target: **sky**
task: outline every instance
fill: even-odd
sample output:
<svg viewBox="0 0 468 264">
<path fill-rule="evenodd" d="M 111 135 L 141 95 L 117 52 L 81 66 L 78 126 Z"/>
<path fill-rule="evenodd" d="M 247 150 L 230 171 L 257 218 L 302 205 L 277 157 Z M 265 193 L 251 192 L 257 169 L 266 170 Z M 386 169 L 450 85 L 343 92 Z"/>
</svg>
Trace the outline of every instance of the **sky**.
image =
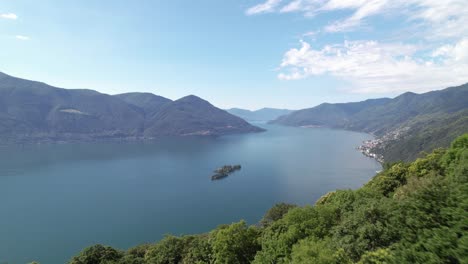
<svg viewBox="0 0 468 264">
<path fill-rule="evenodd" d="M 407 91 L 418 93 L 468 83 L 468 3 L 464 0 L 225 0 L 154 0 L 148 1 L 104 0 L 58 1 L 46 0 L 0 0 L 0 71 L 18 77 L 40 81 L 62 88 L 88 88 L 111 94 L 130 92 L 151 92 L 174 100 L 190 94 L 199 96 L 222 108 L 237 107 L 251 109 L 266 107 L 297 109 L 315 106 L 323 102 L 347 102 L 382 97 L 393 97 Z"/>
</svg>

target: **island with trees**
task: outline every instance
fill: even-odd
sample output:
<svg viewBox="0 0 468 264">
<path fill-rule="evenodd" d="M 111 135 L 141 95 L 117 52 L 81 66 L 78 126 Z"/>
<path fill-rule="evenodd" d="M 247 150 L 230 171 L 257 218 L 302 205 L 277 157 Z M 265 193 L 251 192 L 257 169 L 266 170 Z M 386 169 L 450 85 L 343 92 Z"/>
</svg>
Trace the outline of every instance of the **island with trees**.
<svg viewBox="0 0 468 264">
<path fill-rule="evenodd" d="M 215 170 L 214 171 L 215 174 L 210 178 L 213 180 L 217 180 L 222 179 L 237 171 L 241 169 L 241 165 L 225 165 Z"/>
</svg>

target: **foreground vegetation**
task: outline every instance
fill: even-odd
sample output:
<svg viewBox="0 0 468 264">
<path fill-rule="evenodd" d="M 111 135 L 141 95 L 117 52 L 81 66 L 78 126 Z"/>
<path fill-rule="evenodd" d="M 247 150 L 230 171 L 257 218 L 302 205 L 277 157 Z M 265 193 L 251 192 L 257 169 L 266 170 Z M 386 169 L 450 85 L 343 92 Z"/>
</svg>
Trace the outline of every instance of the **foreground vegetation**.
<svg viewBox="0 0 468 264">
<path fill-rule="evenodd" d="M 156 244 L 147 244 L 123 251 L 100 245 L 89 247 L 70 260 L 69 264 L 98 264 L 191 263 L 359 263 L 468 263 L 468 133 L 454 141 L 449 149 L 439 149 L 411 163 L 397 163 L 387 167 L 359 190 L 342 190 L 329 193 L 318 200 L 314 206 L 298 207 L 286 204 L 279 204 L 269 210 L 260 223 L 255 226 L 249 226 L 243 221 L 227 225 L 223 225 L 206 234 L 177 237 L 169 235 Z"/>
</svg>

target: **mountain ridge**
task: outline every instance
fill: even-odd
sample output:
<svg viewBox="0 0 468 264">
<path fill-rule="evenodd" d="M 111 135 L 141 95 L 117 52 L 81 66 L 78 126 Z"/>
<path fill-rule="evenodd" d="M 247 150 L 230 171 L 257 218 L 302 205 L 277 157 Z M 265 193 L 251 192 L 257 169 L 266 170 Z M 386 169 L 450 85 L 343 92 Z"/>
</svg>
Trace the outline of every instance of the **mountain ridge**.
<svg viewBox="0 0 468 264">
<path fill-rule="evenodd" d="M 226 134 L 239 133 L 259 132 L 264 130 L 254 126 L 243 120 L 217 108 L 206 101 L 193 95 L 185 97 L 175 101 L 156 95 L 148 93 L 131 93 L 116 95 L 110 95 L 87 89 L 66 89 L 56 87 L 40 82 L 13 77 L 3 73 L 0 77 L 0 140 L 5 141 L 41 141 L 84 140 L 138 138 L 151 138 L 161 136 L 207 135 L 218 136 Z M 170 111 L 178 111 L 177 118 L 171 122 L 172 128 L 161 124 L 161 120 L 157 120 L 159 111 L 164 111 L 170 115 Z M 178 110 L 185 108 L 194 108 L 193 104 L 197 104 L 195 114 Z"/>
<path fill-rule="evenodd" d="M 468 132 L 468 124 L 463 111 L 468 110 L 468 83 L 458 86 L 450 87 L 443 89 L 419 94 L 408 92 L 402 94 L 392 99 L 388 98 L 374 99 L 359 102 L 332 104 L 322 104 L 315 107 L 299 110 L 270 122 L 270 123 L 289 126 L 321 126 L 370 133 L 378 138 L 366 147 L 371 153 L 379 155 L 386 161 L 393 162 L 401 159 L 405 161 L 414 160 L 421 151 L 431 152 L 436 146 L 446 147 L 455 137 Z M 439 126 L 451 127 L 459 133 L 450 133 L 440 134 Z M 430 117 L 437 117 L 437 127 Z M 398 148 L 390 148 L 390 144 L 394 145 L 398 141 Z M 438 130 L 438 137 L 430 136 Z M 427 141 L 432 141 L 429 145 Z"/>
<path fill-rule="evenodd" d="M 227 109 L 225 110 L 232 114 L 242 118 L 249 121 L 270 121 L 275 119 L 279 117 L 290 113 L 294 111 L 294 110 L 285 109 L 281 109 L 265 107 L 257 110 L 250 110 L 239 108 L 233 108 Z"/>
</svg>

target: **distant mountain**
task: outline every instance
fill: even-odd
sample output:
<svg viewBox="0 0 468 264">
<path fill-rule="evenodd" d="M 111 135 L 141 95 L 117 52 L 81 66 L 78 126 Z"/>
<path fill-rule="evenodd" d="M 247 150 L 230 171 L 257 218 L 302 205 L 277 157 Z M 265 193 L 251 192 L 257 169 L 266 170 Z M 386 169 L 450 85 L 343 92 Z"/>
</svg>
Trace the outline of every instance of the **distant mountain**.
<svg viewBox="0 0 468 264">
<path fill-rule="evenodd" d="M 173 102 L 166 98 L 147 93 L 132 93 L 113 96 L 91 90 L 77 89 L 65 89 L 53 87 L 44 83 L 22 79 L 0 73 L 0 141 L 90 139 L 154 137 L 164 135 L 172 136 L 195 135 L 219 135 L 237 133 L 257 132 L 263 130 L 249 124 L 245 121 L 213 106 L 207 102 L 195 96 L 189 96 Z"/>
<path fill-rule="evenodd" d="M 170 103 L 163 105 L 160 110 L 152 114 L 148 121 L 148 125 L 145 130 L 144 136 L 165 135 L 220 135 L 238 133 L 255 132 L 259 132 L 264 130 L 251 125 L 242 119 L 230 114 L 225 111 L 215 107 L 208 102 L 196 96 L 190 95 Z"/>
<path fill-rule="evenodd" d="M 115 95 L 114 96 L 124 101 L 129 104 L 137 107 L 141 109 L 144 113 L 149 115 L 154 114 L 160 110 L 164 105 L 173 102 L 170 99 L 150 93 L 144 93 L 134 92 L 132 93 L 127 93 Z"/>
<path fill-rule="evenodd" d="M 290 126 L 320 126 L 372 133 L 381 139 L 373 151 L 383 156 L 386 161 L 394 161 L 398 159 L 411 160 L 415 159 L 421 151 L 430 151 L 437 147 L 446 147 L 453 139 L 462 134 L 468 132 L 468 120 L 467 116 L 468 104 L 468 83 L 460 86 L 421 94 L 405 93 L 393 99 L 383 98 L 354 103 L 332 104 L 322 104 L 316 107 L 300 110 L 279 118 L 271 122 L 272 123 Z"/>
<path fill-rule="evenodd" d="M 294 111 L 293 110 L 283 109 L 267 108 L 263 108 L 258 110 L 253 111 L 244 109 L 236 108 L 232 108 L 227 110 L 230 113 L 237 116 L 249 121 L 269 121 L 274 120 L 281 116 L 289 114 Z"/>
<path fill-rule="evenodd" d="M 354 115 L 365 109 L 384 104 L 392 100 L 387 98 L 383 98 L 381 99 L 372 99 L 361 102 L 345 103 L 332 104 L 328 103 L 324 103 L 312 108 L 295 111 L 287 115 L 283 115 L 270 123 L 273 123 L 290 126 L 324 126 L 341 128 L 348 124 Z"/>
<path fill-rule="evenodd" d="M 133 135 L 137 135 L 143 131 L 143 116 L 135 109 L 118 98 L 90 90 L 71 90 L 56 88 L 43 83 L 21 79 L 2 74 L 0 78 L 0 134 L 2 139 L 11 138 L 56 138 L 65 137 L 73 134 L 85 137 L 92 135 L 94 137 L 109 137 Z"/>
</svg>

